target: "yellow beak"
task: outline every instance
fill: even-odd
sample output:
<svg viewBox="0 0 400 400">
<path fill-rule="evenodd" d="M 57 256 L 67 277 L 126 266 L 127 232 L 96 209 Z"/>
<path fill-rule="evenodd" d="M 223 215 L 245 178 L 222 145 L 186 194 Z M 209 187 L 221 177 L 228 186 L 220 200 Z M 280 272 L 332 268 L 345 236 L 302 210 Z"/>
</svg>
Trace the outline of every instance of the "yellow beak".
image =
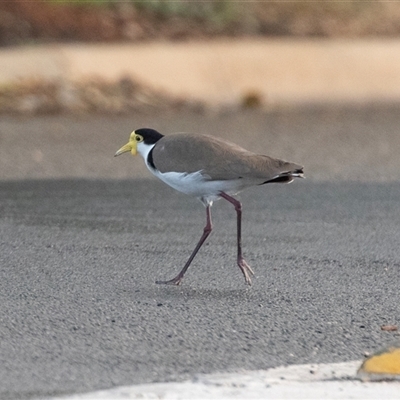
<svg viewBox="0 0 400 400">
<path fill-rule="evenodd" d="M 134 140 L 130 140 L 128 143 L 123 146 L 115 153 L 114 157 L 115 157 L 127 152 L 131 152 L 132 155 L 136 155 L 137 153 L 137 142 Z"/>
</svg>

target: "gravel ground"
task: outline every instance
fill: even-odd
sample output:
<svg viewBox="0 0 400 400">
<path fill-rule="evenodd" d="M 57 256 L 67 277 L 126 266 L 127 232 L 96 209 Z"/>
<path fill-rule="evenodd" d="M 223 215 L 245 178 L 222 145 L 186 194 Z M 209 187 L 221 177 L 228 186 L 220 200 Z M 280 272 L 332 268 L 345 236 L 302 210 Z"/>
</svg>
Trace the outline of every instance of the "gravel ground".
<svg viewBox="0 0 400 400">
<path fill-rule="evenodd" d="M 90 391 L 122 385 L 187 379 L 195 374 L 265 368 L 291 364 L 353 361 L 399 338 L 397 332 L 381 331 L 381 325 L 399 325 L 399 198 L 399 114 L 397 107 L 290 109 L 264 113 L 257 111 L 221 114 L 181 113 L 135 114 L 128 117 L 64 116 L 0 119 L 0 321 L 0 398 L 16 399 Z M 244 208 L 243 241 L 245 256 L 256 273 L 253 287 L 247 289 L 235 263 L 235 216 L 232 207 L 222 200 L 214 205 L 215 231 L 192 265 L 181 287 L 166 287 L 153 284 L 156 279 L 170 278 L 180 269 L 201 233 L 205 217 L 201 204 L 150 178 L 140 158 L 125 157 L 113 158 L 114 152 L 126 141 L 131 129 L 149 125 L 164 132 L 183 131 L 209 133 L 230 139 L 250 149 L 304 164 L 308 179 L 288 185 L 268 185 L 241 193 Z"/>
</svg>

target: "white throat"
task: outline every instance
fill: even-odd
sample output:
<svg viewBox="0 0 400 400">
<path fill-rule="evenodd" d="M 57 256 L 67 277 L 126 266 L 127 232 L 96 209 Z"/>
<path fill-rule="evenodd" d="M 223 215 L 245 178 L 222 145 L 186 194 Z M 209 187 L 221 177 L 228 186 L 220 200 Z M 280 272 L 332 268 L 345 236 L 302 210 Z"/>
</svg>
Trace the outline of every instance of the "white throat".
<svg viewBox="0 0 400 400">
<path fill-rule="evenodd" d="M 154 173 L 153 169 L 150 167 L 147 160 L 148 160 L 148 155 L 155 145 L 155 144 L 148 145 L 143 142 L 141 142 L 137 144 L 137 150 L 144 160 L 147 167 L 152 173 Z"/>
</svg>

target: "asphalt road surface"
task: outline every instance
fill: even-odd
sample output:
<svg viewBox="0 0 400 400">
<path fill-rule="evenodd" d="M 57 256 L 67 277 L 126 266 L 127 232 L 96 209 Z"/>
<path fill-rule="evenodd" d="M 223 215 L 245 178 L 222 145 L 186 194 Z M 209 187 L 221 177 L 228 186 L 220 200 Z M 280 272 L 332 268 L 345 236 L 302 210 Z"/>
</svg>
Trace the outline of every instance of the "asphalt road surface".
<svg viewBox="0 0 400 400">
<path fill-rule="evenodd" d="M 0 193 L 0 399 L 17 399 L 88 391 L 128 384 L 185 379 L 197 373 L 259 369 L 289 364 L 348 361 L 362 358 L 365 354 L 399 339 L 398 333 L 380 330 L 382 325 L 400 324 L 400 211 L 400 184 L 389 178 L 381 164 L 368 159 L 367 154 L 380 154 L 392 178 L 396 178 L 395 144 L 398 140 L 398 112 L 382 108 L 374 114 L 366 111 L 343 110 L 335 113 L 280 112 L 272 115 L 247 114 L 247 124 L 259 133 L 268 121 L 275 121 L 275 139 L 296 145 L 274 147 L 274 153 L 311 167 L 309 180 L 297 180 L 290 185 L 271 184 L 247 190 L 238 196 L 244 205 L 243 236 L 244 256 L 255 271 L 252 287 L 248 288 L 235 262 L 235 214 L 232 206 L 222 200 L 213 206 L 214 231 L 188 271 L 182 285 L 178 287 L 156 285 L 154 280 L 171 278 L 180 270 L 200 236 L 205 222 L 205 212 L 201 203 L 174 191 L 156 180 L 142 178 L 139 158 L 112 159 L 115 167 L 133 171 L 133 179 L 117 179 L 124 175 L 102 177 L 105 157 L 96 158 L 88 149 L 110 148 L 110 155 L 126 141 L 129 130 L 137 127 L 137 118 L 95 117 L 51 117 L 31 119 L 8 118 L 0 121 L 0 138 L 3 172 Z M 316 173 L 319 148 L 300 150 L 305 144 L 295 138 L 296 126 L 308 146 L 306 131 L 314 140 L 329 130 L 331 151 L 348 153 L 348 143 L 360 143 L 352 152 L 357 156 L 347 163 L 325 157 L 326 175 Z M 224 120 L 238 144 L 246 122 L 246 116 L 203 116 L 204 126 L 223 132 Z M 344 180 L 352 164 L 359 173 L 365 167 L 368 179 Z M 179 117 L 165 116 L 165 124 L 170 129 L 179 125 Z M 193 125 L 201 122 L 200 116 L 191 116 Z M 158 115 L 155 126 L 162 126 L 162 117 Z M 371 134 L 374 128 L 379 133 L 380 141 Z M 369 169 L 376 163 L 375 177 Z M 343 124 L 354 134 L 343 132 Z M 258 139 L 249 140 L 255 147 Z"/>
</svg>

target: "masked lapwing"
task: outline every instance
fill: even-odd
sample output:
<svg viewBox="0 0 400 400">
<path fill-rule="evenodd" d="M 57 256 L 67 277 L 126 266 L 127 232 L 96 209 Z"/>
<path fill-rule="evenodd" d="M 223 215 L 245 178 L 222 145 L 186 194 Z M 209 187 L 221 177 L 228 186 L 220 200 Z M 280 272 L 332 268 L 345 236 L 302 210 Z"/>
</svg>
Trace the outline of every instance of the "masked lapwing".
<svg viewBox="0 0 400 400">
<path fill-rule="evenodd" d="M 241 237 L 241 219 L 242 209 L 241 204 L 233 195 L 248 187 L 276 182 L 288 183 L 297 177 L 303 177 L 303 166 L 248 151 L 235 144 L 227 142 L 212 136 L 189 134 L 176 134 L 165 136 L 153 129 L 142 128 L 132 132 L 128 143 L 119 149 L 114 156 L 118 156 L 128 151 L 133 155 L 140 154 L 151 173 L 176 190 L 198 198 L 206 208 L 206 225 L 199 241 L 183 268 L 176 277 L 170 280 L 155 282 L 161 284 L 172 284 L 179 285 L 196 254 L 212 231 L 211 208 L 214 201 L 223 198 L 234 206 L 237 216 L 237 263 L 248 285 L 251 285 L 251 276 L 254 272 L 244 259 L 242 254 Z"/>
</svg>

